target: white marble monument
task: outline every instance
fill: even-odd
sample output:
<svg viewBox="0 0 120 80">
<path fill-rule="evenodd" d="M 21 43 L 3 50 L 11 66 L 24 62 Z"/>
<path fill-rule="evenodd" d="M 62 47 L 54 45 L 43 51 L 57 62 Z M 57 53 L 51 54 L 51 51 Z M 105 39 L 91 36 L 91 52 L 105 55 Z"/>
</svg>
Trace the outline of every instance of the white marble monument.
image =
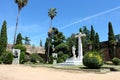
<svg viewBox="0 0 120 80">
<path fill-rule="evenodd" d="M 75 36 L 78 37 L 78 57 L 77 57 L 80 61 L 82 64 L 83 54 L 82 41 L 82 39 L 80 39 L 84 36 L 85 36 L 87 35 L 81 33 L 81 32 L 77 35 Z"/>
<path fill-rule="evenodd" d="M 20 49 L 13 49 L 13 64 L 19 64 L 20 58 Z"/>
<path fill-rule="evenodd" d="M 82 65 L 83 61 L 82 62 L 83 57 L 83 53 L 82 44 L 82 39 L 80 39 L 84 36 L 85 36 L 87 35 L 83 34 L 80 32 L 79 34 L 74 37 L 78 37 L 78 57 L 76 57 L 75 52 L 76 49 L 74 45 L 72 48 L 72 51 L 73 57 L 68 59 L 63 63 L 61 63 L 59 64 L 66 65 Z"/>
</svg>

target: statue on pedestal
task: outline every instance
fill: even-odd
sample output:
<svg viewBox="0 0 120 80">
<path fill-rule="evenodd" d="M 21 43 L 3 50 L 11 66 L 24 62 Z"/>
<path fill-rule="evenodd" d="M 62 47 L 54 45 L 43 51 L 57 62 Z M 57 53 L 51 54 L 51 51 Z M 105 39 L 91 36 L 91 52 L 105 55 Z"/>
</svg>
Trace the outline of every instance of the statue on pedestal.
<svg viewBox="0 0 120 80">
<path fill-rule="evenodd" d="M 72 48 L 72 50 L 73 58 L 76 59 L 75 49 L 76 51 L 75 44 Z"/>
</svg>

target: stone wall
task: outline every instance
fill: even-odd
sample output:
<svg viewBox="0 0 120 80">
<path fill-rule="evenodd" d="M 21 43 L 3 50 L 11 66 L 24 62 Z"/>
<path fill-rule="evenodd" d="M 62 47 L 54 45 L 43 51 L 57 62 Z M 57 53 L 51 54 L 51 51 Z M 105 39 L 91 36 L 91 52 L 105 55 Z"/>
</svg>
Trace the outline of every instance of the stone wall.
<svg viewBox="0 0 120 80">
<path fill-rule="evenodd" d="M 101 49 L 103 52 L 103 56 L 105 61 L 110 61 L 111 59 L 110 55 L 109 57 L 108 45 L 108 41 L 104 41 L 106 42 L 101 42 L 100 45 L 101 45 Z M 116 57 L 120 58 L 120 42 L 117 42 L 117 43 L 116 47 L 115 45 L 116 51 L 115 50 L 116 54 L 114 54 L 114 57 Z"/>
<path fill-rule="evenodd" d="M 28 54 L 36 53 L 41 54 L 45 54 L 45 51 L 44 47 L 40 47 L 39 45 L 39 47 L 27 45 L 24 45 L 26 48 L 27 49 L 26 52 Z M 12 44 L 8 44 L 7 47 L 7 51 L 12 51 L 12 47 L 13 45 Z"/>
</svg>

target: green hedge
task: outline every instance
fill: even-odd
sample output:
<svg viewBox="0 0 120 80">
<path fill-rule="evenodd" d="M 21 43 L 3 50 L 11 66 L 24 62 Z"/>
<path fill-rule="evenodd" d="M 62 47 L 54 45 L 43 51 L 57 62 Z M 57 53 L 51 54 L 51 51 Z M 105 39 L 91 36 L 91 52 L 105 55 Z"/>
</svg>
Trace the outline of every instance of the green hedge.
<svg viewBox="0 0 120 80">
<path fill-rule="evenodd" d="M 30 55 L 30 62 L 37 63 L 44 63 L 44 62 L 43 58 L 36 53 L 34 53 Z"/>
<path fill-rule="evenodd" d="M 100 53 L 96 51 L 91 51 L 93 52 L 89 52 L 84 55 L 83 60 L 83 64 L 87 67 L 93 69 L 100 68 L 103 64 L 103 59 Z"/>
</svg>

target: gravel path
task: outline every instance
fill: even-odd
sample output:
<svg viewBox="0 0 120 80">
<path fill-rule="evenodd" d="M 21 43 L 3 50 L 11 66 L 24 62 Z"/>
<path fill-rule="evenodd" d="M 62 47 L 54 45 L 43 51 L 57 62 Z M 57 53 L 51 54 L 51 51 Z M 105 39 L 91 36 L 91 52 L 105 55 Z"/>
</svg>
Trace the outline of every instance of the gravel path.
<svg viewBox="0 0 120 80">
<path fill-rule="evenodd" d="M 0 65 L 0 80 L 120 80 L 120 72 L 111 72 L 103 74 L 91 73 L 90 71 L 89 73 L 83 72 L 79 72 L 69 71 L 71 72 L 67 71 L 54 69 L 50 68 L 38 67 L 36 68 L 27 66 L 19 65 Z"/>
</svg>

